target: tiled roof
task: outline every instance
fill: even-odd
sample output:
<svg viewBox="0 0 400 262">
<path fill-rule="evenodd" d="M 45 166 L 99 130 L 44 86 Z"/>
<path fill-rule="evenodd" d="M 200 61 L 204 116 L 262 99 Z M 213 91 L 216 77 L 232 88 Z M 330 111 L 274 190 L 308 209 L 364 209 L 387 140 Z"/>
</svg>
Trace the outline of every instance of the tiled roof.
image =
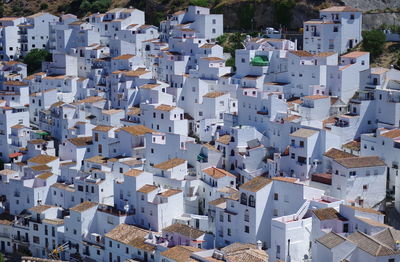
<svg viewBox="0 0 400 262">
<path fill-rule="evenodd" d="M 226 94 L 227 93 L 222 92 L 218 92 L 214 91 L 216 92 L 210 92 L 204 95 L 203 96 L 203 97 L 208 98 L 214 98 L 222 96 Z"/>
<path fill-rule="evenodd" d="M 170 111 L 176 108 L 175 106 L 165 105 L 167 104 L 162 104 L 158 106 L 154 109 L 156 110 L 165 111 Z"/>
<path fill-rule="evenodd" d="M 163 233 L 166 232 L 171 233 L 175 233 L 188 237 L 192 239 L 196 239 L 200 237 L 205 234 L 205 232 L 189 226 L 184 224 L 176 223 L 177 224 L 173 224 L 163 229 Z"/>
<path fill-rule="evenodd" d="M 31 166 L 30 168 L 35 171 L 42 171 L 49 170 L 52 168 L 47 165 L 37 165 L 35 166 Z"/>
<path fill-rule="evenodd" d="M 114 57 L 113 56 L 112 60 L 122 60 L 129 59 L 135 56 L 132 54 L 125 54 L 120 56 Z"/>
<path fill-rule="evenodd" d="M 226 145 L 229 144 L 230 140 L 231 140 L 231 136 L 229 135 L 224 135 L 222 136 L 217 139 L 216 138 L 216 142 L 221 143 Z"/>
<path fill-rule="evenodd" d="M 64 219 L 60 219 L 56 218 L 57 219 L 44 219 L 43 218 L 42 223 L 54 225 L 63 225 L 64 223 Z"/>
<path fill-rule="evenodd" d="M 380 222 L 379 221 L 368 218 L 361 217 L 359 216 L 355 216 L 356 218 L 365 223 L 372 226 L 377 227 L 382 227 L 387 228 L 385 227 L 390 227 L 390 226 Z"/>
<path fill-rule="evenodd" d="M 302 128 L 301 128 L 296 131 L 290 134 L 290 136 L 298 137 L 302 138 L 306 138 L 310 137 L 315 134 L 319 132 L 317 130 Z"/>
<path fill-rule="evenodd" d="M 341 146 L 343 147 L 344 148 L 345 148 L 356 151 L 360 151 L 361 143 L 358 141 L 351 141 Z"/>
<path fill-rule="evenodd" d="M 145 133 L 150 133 L 154 132 L 153 130 L 149 128 L 142 125 L 134 125 L 132 126 L 126 126 L 119 129 L 118 132 L 122 130 L 131 134 L 132 135 L 139 136 L 147 134 Z"/>
<path fill-rule="evenodd" d="M 400 129 L 394 129 L 384 132 L 383 131 L 380 135 L 387 138 L 392 138 L 392 139 L 400 137 Z"/>
<path fill-rule="evenodd" d="M 233 253 L 226 255 L 226 259 L 227 261 L 236 262 L 248 261 L 255 262 L 267 262 L 268 260 L 268 256 L 266 252 L 267 251 L 256 249 L 250 249 L 242 251 Z"/>
<path fill-rule="evenodd" d="M 93 136 L 90 136 L 86 137 L 80 137 L 72 138 L 68 139 L 70 142 L 76 146 L 85 146 L 93 144 L 92 137 Z"/>
<path fill-rule="evenodd" d="M 35 206 L 29 209 L 32 212 L 38 213 L 42 213 L 47 210 L 56 206 L 48 205 L 37 205 L 39 206 Z"/>
<path fill-rule="evenodd" d="M 351 52 L 350 52 L 341 56 L 343 58 L 357 58 L 361 56 L 369 54 L 369 52 L 355 51 Z"/>
<path fill-rule="evenodd" d="M 173 189 L 167 189 L 167 190 L 160 193 L 158 194 L 161 196 L 166 197 L 170 197 L 174 195 L 178 194 L 182 192 L 181 190 Z"/>
<path fill-rule="evenodd" d="M 228 254 L 235 253 L 241 251 L 252 249 L 257 249 L 257 247 L 255 244 L 245 243 L 235 242 L 221 249 L 221 251 L 228 255 Z"/>
<path fill-rule="evenodd" d="M 373 214 L 382 215 L 382 213 L 376 210 L 370 208 L 366 208 L 354 206 L 348 205 L 343 205 L 345 206 L 360 212 L 370 213 Z"/>
<path fill-rule="evenodd" d="M 311 100 L 316 100 L 329 98 L 329 96 L 321 95 L 309 95 L 311 96 L 307 96 L 303 97 L 303 98 Z"/>
<path fill-rule="evenodd" d="M 145 84 L 141 86 L 138 88 L 147 89 L 152 89 L 156 87 L 160 86 L 160 84 Z"/>
<path fill-rule="evenodd" d="M 113 126 L 98 125 L 97 127 L 96 125 L 96 127 L 92 129 L 92 131 L 107 132 L 114 128 Z"/>
<path fill-rule="evenodd" d="M 145 171 L 136 169 L 130 169 L 130 170 L 124 173 L 124 175 L 132 177 L 136 177 L 143 173 Z"/>
<path fill-rule="evenodd" d="M 224 59 L 223 58 L 215 57 L 202 57 L 201 59 L 209 61 L 224 61 Z"/>
<path fill-rule="evenodd" d="M 110 109 L 108 110 L 103 110 L 102 113 L 107 115 L 111 115 L 116 114 L 124 111 L 121 109 Z"/>
<path fill-rule="evenodd" d="M 174 158 L 169 160 L 158 164 L 154 165 L 155 168 L 163 170 L 168 170 L 177 166 L 184 164 L 186 161 L 186 160 L 178 158 Z"/>
<path fill-rule="evenodd" d="M 42 139 L 32 139 L 34 140 L 29 140 L 28 143 L 31 144 L 41 144 L 46 143 L 46 141 Z"/>
<path fill-rule="evenodd" d="M 360 157 L 353 157 L 338 159 L 334 160 L 341 165 L 347 168 L 359 168 L 366 167 L 381 166 L 385 166 L 385 165 L 384 161 L 379 158 L 381 157 L 375 156 L 364 156 Z"/>
<path fill-rule="evenodd" d="M 215 179 L 219 179 L 228 176 L 234 178 L 236 178 L 236 176 L 227 171 L 226 170 L 214 167 L 210 167 L 210 168 L 205 169 L 202 171 Z"/>
<path fill-rule="evenodd" d="M 331 185 L 332 183 L 332 174 L 328 173 L 315 173 L 317 174 L 312 174 L 311 178 L 311 182 L 312 181 L 325 184 L 327 185 Z"/>
<path fill-rule="evenodd" d="M 324 157 L 325 156 L 329 158 L 335 159 L 346 158 L 357 157 L 354 155 L 349 153 L 335 148 L 332 148 L 330 149 L 324 153 Z"/>
<path fill-rule="evenodd" d="M 115 241 L 117 241 L 126 245 L 129 245 L 142 250 L 149 251 L 153 251 L 157 248 L 155 246 L 145 243 L 145 238 L 148 234 L 149 231 L 140 228 L 132 225 L 120 224 L 113 229 L 109 232 L 105 234 L 105 237 L 109 238 Z"/>
<path fill-rule="evenodd" d="M 312 211 L 317 218 L 322 221 L 323 220 L 343 220 L 344 218 L 338 211 L 333 208 L 323 208 L 315 210 Z"/>
<path fill-rule="evenodd" d="M 400 254 L 400 252 L 386 246 L 379 242 L 371 236 L 365 234 L 361 232 L 355 232 L 347 237 L 349 240 L 357 245 L 357 247 L 373 256 L 389 256 L 393 255 Z"/>
<path fill-rule="evenodd" d="M 46 164 L 51 162 L 57 159 L 58 159 L 58 157 L 47 155 L 38 155 L 34 157 L 33 157 L 28 160 L 28 162 L 30 162 L 38 164 Z"/>
<path fill-rule="evenodd" d="M 191 261 L 190 258 L 190 257 L 194 251 L 195 252 L 202 251 L 202 249 L 196 247 L 186 246 L 176 246 L 160 253 L 163 256 L 172 260 L 176 262 L 186 262 Z"/>
<path fill-rule="evenodd" d="M 302 57 L 310 57 L 314 56 L 310 53 L 306 51 L 301 50 L 297 50 L 295 51 L 291 51 L 289 52 L 297 56 Z"/>
<path fill-rule="evenodd" d="M 93 202 L 85 201 L 69 209 L 76 212 L 83 212 L 94 207 L 98 205 L 96 202 Z"/>
<path fill-rule="evenodd" d="M 258 176 L 247 182 L 241 185 L 239 189 L 244 190 L 252 192 L 256 192 L 260 190 L 273 181 L 264 177 Z"/>
<path fill-rule="evenodd" d="M 74 188 L 69 186 L 70 185 L 59 183 L 55 183 L 50 186 L 51 187 L 52 187 L 63 190 L 70 192 L 75 192 L 75 189 Z"/>
<path fill-rule="evenodd" d="M 341 244 L 347 240 L 334 232 L 331 232 L 326 234 L 320 238 L 319 237 L 316 241 L 320 243 L 329 249 L 331 249 Z"/>
<path fill-rule="evenodd" d="M 44 180 L 45 180 L 51 177 L 52 175 L 53 177 L 53 173 L 49 172 L 44 172 L 46 173 L 43 173 L 37 176 L 36 178 L 38 178 Z"/>
<path fill-rule="evenodd" d="M 105 101 L 105 99 L 101 97 L 95 96 L 91 96 L 93 97 L 89 97 L 82 100 L 80 100 L 80 102 L 85 103 L 93 103 L 101 101 Z"/>
<path fill-rule="evenodd" d="M 321 11 L 330 12 L 361 12 L 361 10 L 354 8 L 350 6 L 332 6 L 324 9 L 319 10 Z"/>
<path fill-rule="evenodd" d="M 393 249 L 396 249 L 398 244 L 400 240 L 400 231 L 395 229 L 391 227 L 389 227 L 373 235 L 373 238 L 380 242 L 380 243 L 384 244 L 389 247 Z"/>
<path fill-rule="evenodd" d="M 273 176 L 272 180 L 277 181 L 292 183 L 296 183 L 298 180 L 298 178 L 289 177 L 285 177 L 278 176 L 274 177 Z"/>
<path fill-rule="evenodd" d="M 147 184 L 143 186 L 139 189 L 136 191 L 142 193 L 147 194 L 154 191 L 155 190 L 159 189 L 158 188 L 157 186 L 153 185 L 151 185 Z"/>
</svg>

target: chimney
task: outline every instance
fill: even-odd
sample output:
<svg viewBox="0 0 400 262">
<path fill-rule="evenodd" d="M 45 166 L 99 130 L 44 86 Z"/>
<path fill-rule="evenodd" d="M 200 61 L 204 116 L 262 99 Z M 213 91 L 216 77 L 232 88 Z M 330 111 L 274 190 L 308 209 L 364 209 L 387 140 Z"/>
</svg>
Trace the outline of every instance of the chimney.
<svg viewBox="0 0 400 262">
<path fill-rule="evenodd" d="M 258 250 L 262 250 L 262 243 L 259 239 L 257 242 L 257 248 Z"/>
</svg>

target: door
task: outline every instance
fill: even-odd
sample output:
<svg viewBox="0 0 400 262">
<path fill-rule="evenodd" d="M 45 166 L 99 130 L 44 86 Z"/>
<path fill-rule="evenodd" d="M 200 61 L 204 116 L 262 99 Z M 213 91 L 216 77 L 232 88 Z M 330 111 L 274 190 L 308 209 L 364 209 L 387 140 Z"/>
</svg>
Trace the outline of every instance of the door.
<svg viewBox="0 0 400 262">
<path fill-rule="evenodd" d="M 1 241 L 1 251 L 4 252 L 5 252 L 5 242 L 3 241 Z"/>
<path fill-rule="evenodd" d="M 146 252 L 144 252 L 144 261 L 148 261 L 148 253 Z"/>
</svg>

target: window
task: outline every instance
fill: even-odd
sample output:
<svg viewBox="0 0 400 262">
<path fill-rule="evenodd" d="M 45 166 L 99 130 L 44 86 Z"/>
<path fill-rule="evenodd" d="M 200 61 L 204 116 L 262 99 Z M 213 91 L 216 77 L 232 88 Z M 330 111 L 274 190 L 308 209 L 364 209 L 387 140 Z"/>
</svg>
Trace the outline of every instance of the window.
<svg viewBox="0 0 400 262">
<path fill-rule="evenodd" d="M 228 214 L 227 218 L 228 222 L 231 222 L 231 215 Z"/>
<path fill-rule="evenodd" d="M 249 222 L 249 212 L 246 208 L 244 216 L 244 221 Z"/>
<path fill-rule="evenodd" d="M 240 203 L 244 205 L 247 205 L 247 195 L 244 193 L 242 193 L 240 199 Z"/>
<path fill-rule="evenodd" d="M 33 236 L 33 242 L 37 244 L 41 243 L 40 242 L 40 241 L 39 237 L 35 236 Z"/>
<path fill-rule="evenodd" d="M 273 211 L 273 215 L 276 216 L 278 216 L 278 209 L 274 209 Z"/>
<path fill-rule="evenodd" d="M 247 226 L 244 226 L 244 232 L 246 233 L 250 233 L 249 226 L 245 225 Z"/>
<path fill-rule="evenodd" d="M 251 207 L 255 207 L 256 203 L 255 201 L 255 197 L 252 195 L 250 195 L 249 198 L 249 206 Z"/>
<path fill-rule="evenodd" d="M 230 236 L 231 236 L 231 229 L 229 227 L 227 230 L 227 235 Z"/>
<path fill-rule="evenodd" d="M 222 213 L 220 215 L 220 222 L 223 222 L 224 221 L 224 217 Z"/>
<path fill-rule="evenodd" d="M 363 185 L 363 190 L 368 190 L 368 185 Z"/>
<path fill-rule="evenodd" d="M 33 224 L 33 230 L 38 231 L 38 224 Z"/>
<path fill-rule="evenodd" d="M 351 14 L 350 16 L 350 20 L 354 20 L 355 18 L 354 14 Z"/>
<path fill-rule="evenodd" d="M 280 259 L 280 245 L 277 245 L 276 248 L 276 258 L 279 259 Z"/>
<path fill-rule="evenodd" d="M 279 200 L 279 196 L 278 193 L 274 193 L 274 200 Z"/>
</svg>

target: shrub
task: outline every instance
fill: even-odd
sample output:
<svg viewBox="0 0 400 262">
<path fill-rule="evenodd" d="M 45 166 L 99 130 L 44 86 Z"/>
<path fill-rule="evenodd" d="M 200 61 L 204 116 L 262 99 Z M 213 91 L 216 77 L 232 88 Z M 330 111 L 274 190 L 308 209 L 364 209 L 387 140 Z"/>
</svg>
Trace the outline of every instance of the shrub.
<svg viewBox="0 0 400 262">
<path fill-rule="evenodd" d="M 42 62 L 47 61 L 51 61 L 51 55 L 47 50 L 43 49 L 33 49 L 24 57 L 23 62 L 27 65 L 28 73 L 31 74 L 41 69 L 42 63 Z"/>
<path fill-rule="evenodd" d="M 366 51 L 370 52 L 371 58 L 373 59 L 383 53 L 384 47 L 386 41 L 386 37 L 384 33 L 380 30 L 373 30 L 369 31 L 363 31 L 362 34 L 363 38 L 362 47 L 364 51 Z"/>
<path fill-rule="evenodd" d="M 209 4 L 207 0 L 190 0 L 189 3 L 189 5 L 204 7 L 208 7 Z"/>
<path fill-rule="evenodd" d="M 289 26 L 290 23 L 292 19 L 292 11 L 295 5 L 295 1 L 293 0 L 273 0 L 274 14 L 276 23 L 281 26 Z"/>
<path fill-rule="evenodd" d="M 48 9 L 48 4 L 44 2 L 45 3 L 41 3 L 40 5 L 40 9 L 43 10 Z"/>
</svg>

